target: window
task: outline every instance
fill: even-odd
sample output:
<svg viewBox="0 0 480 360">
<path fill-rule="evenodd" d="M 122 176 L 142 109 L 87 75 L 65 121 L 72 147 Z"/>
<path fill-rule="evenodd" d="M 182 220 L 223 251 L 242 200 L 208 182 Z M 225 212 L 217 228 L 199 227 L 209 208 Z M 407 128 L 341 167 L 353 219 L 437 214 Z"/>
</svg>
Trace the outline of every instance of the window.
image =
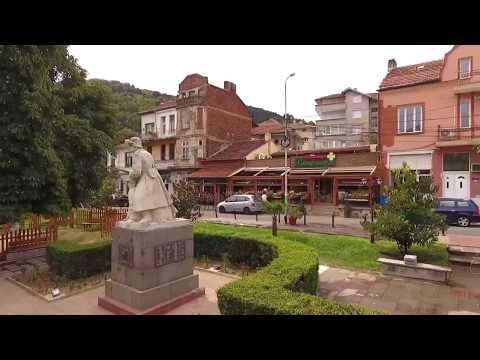
<svg viewBox="0 0 480 360">
<path fill-rule="evenodd" d="M 199 146 L 202 146 L 203 143 L 202 140 L 199 140 Z"/>
<path fill-rule="evenodd" d="M 352 113 L 352 118 L 357 119 L 361 118 L 362 116 L 362 112 L 359 110 L 353 110 Z"/>
<path fill-rule="evenodd" d="M 166 160 L 166 146 L 167 145 L 163 144 L 161 146 L 160 156 L 161 154 L 161 160 Z"/>
<path fill-rule="evenodd" d="M 195 90 L 192 90 L 188 92 L 188 96 L 191 97 L 191 96 L 195 96 Z"/>
<path fill-rule="evenodd" d="M 190 127 L 190 114 L 186 112 L 183 112 L 181 118 L 181 128 L 184 129 L 189 129 Z"/>
<path fill-rule="evenodd" d="M 353 128 L 352 129 L 352 135 L 360 135 L 362 133 L 362 129 L 360 128 L 355 127 Z"/>
<path fill-rule="evenodd" d="M 422 105 L 408 105 L 399 107 L 398 114 L 398 133 L 413 133 L 422 131 L 422 124 L 423 110 Z"/>
<path fill-rule="evenodd" d="M 469 171 L 469 153 L 450 153 L 448 154 L 444 154 L 443 159 L 443 171 Z"/>
<path fill-rule="evenodd" d="M 480 164 L 476 163 L 478 164 L 472 164 L 471 167 L 471 171 L 474 172 L 480 172 Z"/>
<path fill-rule="evenodd" d="M 361 103 L 361 96 L 354 96 L 352 99 L 353 103 Z"/>
<path fill-rule="evenodd" d="M 463 128 L 470 128 L 471 124 L 471 100 L 469 99 L 461 99 L 459 108 L 460 114 L 460 127 Z"/>
<path fill-rule="evenodd" d="M 123 193 L 124 185 L 124 181 L 122 180 L 120 180 L 120 188 L 119 189 L 121 193 Z"/>
<path fill-rule="evenodd" d="M 169 132 L 173 134 L 175 131 L 175 115 L 170 115 L 169 118 Z"/>
<path fill-rule="evenodd" d="M 466 79 L 471 77 L 472 62 L 472 58 L 461 58 L 463 59 L 459 59 L 459 79 Z"/>
<path fill-rule="evenodd" d="M 170 144 L 169 145 L 169 160 L 174 160 L 175 156 L 175 145 L 176 144 L 172 143 Z"/>
<path fill-rule="evenodd" d="M 166 134 L 166 118 L 167 117 L 163 116 L 161 118 L 161 133 L 162 135 Z"/>
<path fill-rule="evenodd" d="M 155 131 L 155 126 L 154 128 L 155 124 L 153 123 L 149 123 L 145 124 L 145 133 L 147 134 L 156 132 Z"/>
<path fill-rule="evenodd" d="M 183 141 L 182 144 L 182 160 L 189 160 L 189 145 L 188 141 Z"/>
<path fill-rule="evenodd" d="M 125 167 L 132 167 L 133 161 L 133 152 L 126 152 L 125 155 Z"/>
<path fill-rule="evenodd" d="M 439 207 L 444 207 L 442 208 L 449 207 L 455 207 L 455 201 L 444 200 L 439 202 Z"/>
<path fill-rule="evenodd" d="M 457 206 L 460 207 L 470 207 L 470 203 L 466 201 L 457 201 Z"/>
<path fill-rule="evenodd" d="M 182 98 L 186 98 L 186 94 L 184 91 L 182 94 Z"/>
</svg>

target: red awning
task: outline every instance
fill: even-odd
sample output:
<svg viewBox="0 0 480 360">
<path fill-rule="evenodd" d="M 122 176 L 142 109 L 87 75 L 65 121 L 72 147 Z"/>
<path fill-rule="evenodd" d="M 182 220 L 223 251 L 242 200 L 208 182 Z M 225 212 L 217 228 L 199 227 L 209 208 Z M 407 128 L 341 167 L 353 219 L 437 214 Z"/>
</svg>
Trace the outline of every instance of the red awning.
<svg viewBox="0 0 480 360">
<path fill-rule="evenodd" d="M 226 178 L 241 168 L 237 165 L 233 166 L 227 166 L 218 166 L 206 167 L 198 170 L 190 175 L 189 177 L 193 179 L 210 178 Z"/>
</svg>

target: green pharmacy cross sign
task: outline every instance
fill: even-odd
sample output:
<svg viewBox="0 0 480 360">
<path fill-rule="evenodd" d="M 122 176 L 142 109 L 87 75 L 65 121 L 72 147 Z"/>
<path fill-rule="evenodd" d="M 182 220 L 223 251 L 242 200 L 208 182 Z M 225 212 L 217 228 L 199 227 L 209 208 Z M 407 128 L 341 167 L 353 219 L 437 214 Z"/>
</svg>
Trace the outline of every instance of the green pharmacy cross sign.
<svg viewBox="0 0 480 360">
<path fill-rule="evenodd" d="M 314 154 L 300 158 L 295 158 L 295 167 L 302 168 L 316 167 L 323 168 L 335 166 L 336 160 L 335 162 L 336 155 L 332 152 L 326 154 Z"/>
</svg>

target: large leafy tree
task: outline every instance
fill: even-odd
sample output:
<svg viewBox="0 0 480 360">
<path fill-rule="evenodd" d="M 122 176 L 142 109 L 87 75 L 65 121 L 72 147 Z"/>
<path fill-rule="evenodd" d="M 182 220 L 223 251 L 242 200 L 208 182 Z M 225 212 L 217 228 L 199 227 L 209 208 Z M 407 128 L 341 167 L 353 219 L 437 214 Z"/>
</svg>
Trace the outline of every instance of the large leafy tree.
<svg viewBox="0 0 480 360">
<path fill-rule="evenodd" d="M 108 95 L 104 89 L 87 86 L 85 72 L 68 52 L 67 46 L 28 46 L 0 45 L 0 223 L 17 221 L 23 215 L 28 213 L 57 214 L 67 211 L 71 205 L 75 205 L 99 187 L 103 180 L 105 164 L 104 160 L 106 152 L 111 145 L 111 136 L 115 126 L 114 117 L 108 106 Z"/>
<path fill-rule="evenodd" d="M 437 240 L 440 232 L 445 225 L 444 220 L 440 215 L 435 212 L 438 202 L 436 195 L 437 189 L 430 177 L 421 177 L 418 181 L 415 173 L 404 163 L 402 167 L 393 171 L 393 188 L 387 189 L 388 201 L 386 207 L 376 207 L 376 218 L 373 223 L 366 221 L 364 224 L 365 228 L 375 234 L 396 242 L 400 253 L 404 256 L 413 244 L 423 246 L 427 246 Z"/>
</svg>

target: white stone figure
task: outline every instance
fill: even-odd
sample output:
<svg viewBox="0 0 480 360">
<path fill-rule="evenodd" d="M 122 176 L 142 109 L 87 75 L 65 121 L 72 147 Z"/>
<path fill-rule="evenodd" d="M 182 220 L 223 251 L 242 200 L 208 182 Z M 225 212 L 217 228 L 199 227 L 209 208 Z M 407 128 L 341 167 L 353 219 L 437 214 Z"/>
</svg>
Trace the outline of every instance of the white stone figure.
<svg viewBox="0 0 480 360">
<path fill-rule="evenodd" d="M 125 221 L 119 223 L 120 226 L 126 226 L 138 224 L 145 225 L 175 220 L 176 209 L 161 177 L 154 165 L 154 161 L 152 155 L 142 147 L 141 139 L 137 137 L 133 137 L 124 141 L 136 149 L 133 154 L 133 159 L 132 170 L 129 176 L 129 182 L 130 188 L 128 196 L 129 198 L 129 206 L 128 215 Z"/>
</svg>

